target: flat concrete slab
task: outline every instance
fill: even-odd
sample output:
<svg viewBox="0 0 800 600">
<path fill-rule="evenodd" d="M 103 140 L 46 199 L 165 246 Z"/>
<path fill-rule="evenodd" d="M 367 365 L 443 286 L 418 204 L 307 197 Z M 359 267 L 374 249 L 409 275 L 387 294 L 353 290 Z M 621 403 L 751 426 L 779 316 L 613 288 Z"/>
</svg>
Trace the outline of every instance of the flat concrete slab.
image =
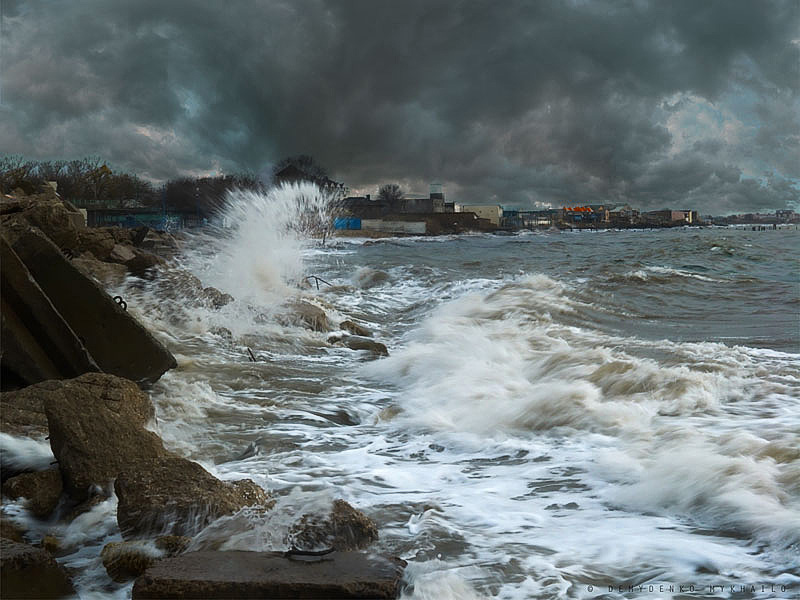
<svg viewBox="0 0 800 600">
<path fill-rule="evenodd" d="M 163 560 L 150 567 L 135 583 L 132 595 L 133 600 L 161 598 L 165 599 L 188 598 L 249 598 L 272 599 L 296 598 L 313 599 L 389 599 L 398 597 L 403 569 L 406 563 L 400 560 L 362 552 L 335 552 L 322 556 L 288 556 L 275 552 L 219 551 L 199 551 Z"/>
</svg>

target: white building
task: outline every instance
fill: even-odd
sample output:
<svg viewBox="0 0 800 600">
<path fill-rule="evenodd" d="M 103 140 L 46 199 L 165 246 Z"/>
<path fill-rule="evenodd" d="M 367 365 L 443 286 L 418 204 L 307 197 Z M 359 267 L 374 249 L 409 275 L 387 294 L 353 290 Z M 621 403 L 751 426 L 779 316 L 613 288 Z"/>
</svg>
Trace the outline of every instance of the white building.
<svg viewBox="0 0 800 600">
<path fill-rule="evenodd" d="M 503 212 L 501 205 L 463 205 L 455 204 L 455 212 L 473 212 L 480 218 L 489 220 L 495 226 L 499 227 Z"/>
</svg>

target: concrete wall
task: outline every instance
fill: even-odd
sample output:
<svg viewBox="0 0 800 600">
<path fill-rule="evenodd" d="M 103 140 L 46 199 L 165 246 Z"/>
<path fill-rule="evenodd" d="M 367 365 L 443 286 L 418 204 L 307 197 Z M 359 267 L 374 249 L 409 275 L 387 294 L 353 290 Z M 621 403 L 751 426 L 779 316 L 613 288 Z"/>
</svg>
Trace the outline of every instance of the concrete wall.
<svg viewBox="0 0 800 600">
<path fill-rule="evenodd" d="M 456 205 L 456 212 L 473 212 L 480 218 L 489 220 L 495 226 L 499 227 L 503 212 L 502 207 L 498 205 Z"/>
<path fill-rule="evenodd" d="M 390 233 L 397 233 L 416 234 L 421 235 L 426 233 L 426 223 L 423 221 L 389 221 L 378 219 L 361 219 L 361 229 L 364 230 L 378 231 Z"/>
</svg>

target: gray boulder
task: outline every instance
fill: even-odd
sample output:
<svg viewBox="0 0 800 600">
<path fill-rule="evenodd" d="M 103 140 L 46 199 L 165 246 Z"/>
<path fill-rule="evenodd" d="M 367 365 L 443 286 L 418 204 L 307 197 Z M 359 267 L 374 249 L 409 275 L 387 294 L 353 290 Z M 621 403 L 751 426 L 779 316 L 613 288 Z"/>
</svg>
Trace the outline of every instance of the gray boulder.
<svg viewBox="0 0 800 600">
<path fill-rule="evenodd" d="M 396 598 L 400 591 L 402 575 L 406 563 L 402 560 L 353 552 L 335 552 L 319 557 L 287 556 L 276 552 L 204 551 L 188 553 L 160 561 L 150 568 L 135 582 L 132 594 L 134 600 L 158 598 L 257 598 L 382 599 Z"/>
</svg>

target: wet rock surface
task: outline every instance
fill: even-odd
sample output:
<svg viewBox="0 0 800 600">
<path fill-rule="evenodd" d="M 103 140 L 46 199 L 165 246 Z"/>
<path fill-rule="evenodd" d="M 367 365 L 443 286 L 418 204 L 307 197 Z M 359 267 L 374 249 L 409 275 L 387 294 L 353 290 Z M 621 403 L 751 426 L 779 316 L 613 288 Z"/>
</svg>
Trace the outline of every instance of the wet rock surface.
<svg viewBox="0 0 800 600">
<path fill-rule="evenodd" d="M 47 418 L 44 409 L 42 397 L 37 388 L 31 386 L 18 390 L 0 393 L 0 430 L 5 433 L 21 437 L 28 437 L 34 439 L 44 439 L 48 434 Z M 2 472 L 5 480 L 10 465 L 4 463 Z"/>
<path fill-rule="evenodd" d="M 369 329 L 350 320 L 345 320 L 340 323 L 340 329 L 348 332 L 354 335 L 364 337 L 372 337 L 372 333 Z"/>
<path fill-rule="evenodd" d="M 247 506 L 271 506 L 271 500 L 260 487 L 250 480 L 223 482 L 206 471 L 201 465 L 174 455 L 167 455 L 156 460 L 137 465 L 136 469 L 122 471 L 115 481 L 115 491 L 118 497 L 117 518 L 122 535 L 127 539 L 157 534 L 192 535 L 216 518 L 232 514 Z"/>
<path fill-rule="evenodd" d="M 374 521 L 345 501 L 337 498 L 333 503 L 330 514 L 322 518 L 316 516 L 304 515 L 290 533 L 290 538 L 294 547 L 300 550 L 315 550 L 332 549 L 340 551 L 349 551 L 363 549 L 378 539 L 378 530 Z"/>
<path fill-rule="evenodd" d="M 0 538 L 0 589 L 4 598 L 22 599 L 65 598 L 74 594 L 74 589 L 64 569 L 58 565 L 52 556 L 45 550 L 4 538 Z"/>
<path fill-rule="evenodd" d="M 62 492 L 62 478 L 58 469 L 47 469 L 49 470 L 20 474 L 5 481 L 2 486 L 2 494 L 12 499 L 27 498 L 26 508 L 37 518 L 45 518 L 52 514 L 59 502 Z"/>
<path fill-rule="evenodd" d="M 114 582 L 122 583 L 134 579 L 145 572 L 149 567 L 162 558 L 174 556 L 181 553 L 189 544 L 191 538 L 180 536 L 164 536 L 151 541 L 134 541 L 112 542 L 106 545 L 101 552 L 101 559 L 109 576 Z"/>
<path fill-rule="evenodd" d="M 328 337 L 329 343 L 346 347 L 355 350 L 366 350 L 377 356 L 389 356 L 387 347 L 382 343 L 376 341 L 370 338 L 360 336 L 343 334 L 333 334 Z"/>
<path fill-rule="evenodd" d="M 129 380 L 106 374 L 87 374 L 71 380 L 45 382 L 28 389 L 42 398 L 49 426 L 51 447 L 62 472 L 66 491 L 76 500 L 85 500 L 94 485 L 110 491 L 111 482 L 121 470 L 166 454 L 159 436 L 143 428 L 145 424 L 154 415 L 154 408 L 148 396 Z"/>
<path fill-rule="evenodd" d="M 399 594 L 404 561 L 355 552 L 335 552 L 319 557 L 288 557 L 275 552 L 205 551 L 188 553 L 158 562 L 136 580 L 132 595 L 134 599 L 169 598 L 264 598 L 385 599 L 396 598 Z"/>
<path fill-rule="evenodd" d="M 293 320 L 312 330 L 320 332 L 327 332 L 331 331 L 331 324 L 325 311 L 320 307 L 312 303 L 305 300 L 299 300 L 289 305 L 291 316 Z"/>
</svg>

